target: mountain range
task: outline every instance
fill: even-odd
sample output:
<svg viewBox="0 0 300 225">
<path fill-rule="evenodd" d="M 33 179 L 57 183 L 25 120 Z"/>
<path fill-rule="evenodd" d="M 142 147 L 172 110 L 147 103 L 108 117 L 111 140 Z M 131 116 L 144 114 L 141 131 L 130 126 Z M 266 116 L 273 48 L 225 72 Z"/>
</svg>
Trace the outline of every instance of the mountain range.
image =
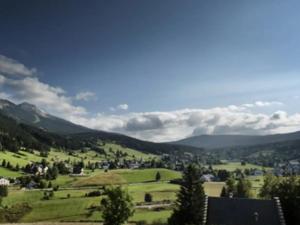
<svg viewBox="0 0 300 225">
<path fill-rule="evenodd" d="M 45 146 L 50 147 L 64 148 L 69 150 L 78 149 L 85 147 L 91 147 L 96 148 L 98 140 L 114 142 L 124 146 L 144 152 L 157 154 L 168 153 L 198 152 L 202 150 L 202 149 L 190 146 L 186 146 L 168 143 L 156 143 L 140 140 L 120 134 L 102 131 L 93 130 L 70 122 L 60 118 L 56 117 L 44 112 L 33 105 L 28 103 L 15 104 L 7 100 L 0 99 L 0 144 L 5 145 L 5 147 L 9 146 L 14 149 L 22 145 L 26 147 L 40 149 L 45 149 Z M 16 143 L 16 145 L 12 145 L 12 143 Z"/>
<path fill-rule="evenodd" d="M 194 136 L 177 141 L 171 143 L 176 144 L 191 146 L 200 148 L 211 149 L 223 148 L 234 147 L 251 146 L 262 145 L 272 143 L 285 142 L 287 141 L 300 140 L 300 131 L 296 132 L 283 134 L 265 135 L 263 136 L 253 135 L 206 135 Z"/>
<path fill-rule="evenodd" d="M 205 135 L 195 136 L 169 143 L 155 143 L 141 140 L 121 134 L 102 131 L 94 130 L 75 124 L 42 111 L 34 105 L 25 102 L 20 104 L 15 104 L 7 100 L 0 99 L 0 136 L 2 131 L 14 130 L 14 132 L 19 134 L 19 140 L 23 136 L 30 137 L 31 142 L 37 141 L 49 146 L 54 144 L 56 147 L 73 148 L 77 148 L 88 143 L 91 145 L 95 144 L 98 139 L 112 141 L 130 148 L 136 149 L 144 152 L 155 153 L 163 153 L 182 152 L 186 151 L 191 152 L 200 152 L 204 149 L 208 150 L 213 149 L 245 148 L 251 146 L 274 146 L 273 143 L 284 143 L 292 141 L 300 141 L 300 132 L 260 136 L 250 135 Z"/>
<path fill-rule="evenodd" d="M 87 132 L 92 131 L 91 129 L 75 124 L 60 118 L 54 116 L 40 110 L 36 106 L 26 102 L 19 104 L 15 104 L 7 100 L 0 99 L 0 112 L 5 115 L 14 119 L 18 122 L 37 127 L 43 129 L 43 130 L 60 134 L 69 134 Z"/>
</svg>

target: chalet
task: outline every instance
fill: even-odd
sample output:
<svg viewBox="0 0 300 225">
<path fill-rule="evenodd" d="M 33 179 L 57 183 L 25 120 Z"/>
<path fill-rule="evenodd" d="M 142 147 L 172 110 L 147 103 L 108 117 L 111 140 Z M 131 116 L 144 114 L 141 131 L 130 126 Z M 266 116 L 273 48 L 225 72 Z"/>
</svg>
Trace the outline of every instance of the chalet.
<svg viewBox="0 0 300 225">
<path fill-rule="evenodd" d="M 261 170 L 257 169 L 255 169 L 252 173 L 251 175 L 256 176 L 263 176 L 264 174 L 265 173 Z"/>
<path fill-rule="evenodd" d="M 273 200 L 260 200 L 256 199 L 236 198 L 207 197 L 206 199 L 204 212 L 204 219 L 203 224 L 210 225 L 275 225 L 285 225 L 283 214 L 279 199 L 277 197 Z"/>
<path fill-rule="evenodd" d="M 85 176 L 84 169 L 85 168 L 76 168 L 76 170 L 74 166 L 73 170 L 73 174 L 69 175 L 72 176 Z"/>
<path fill-rule="evenodd" d="M 140 168 L 140 163 L 136 162 L 132 163 L 130 163 L 129 166 L 130 169 L 136 169 Z"/>
<path fill-rule="evenodd" d="M 47 174 L 49 168 L 46 166 L 44 167 L 43 165 L 39 164 L 31 163 L 30 172 L 31 173 L 37 175 L 43 175 Z"/>
<path fill-rule="evenodd" d="M 38 167 L 37 165 L 37 170 L 36 175 L 43 175 L 47 174 L 48 170 L 48 167 L 47 166 L 43 167 L 44 166 L 40 165 Z"/>
<path fill-rule="evenodd" d="M 10 181 L 4 178 L 1 178 L 0 181 L 0 186 L 9 186 L 10 185 Z"/>
</svg>

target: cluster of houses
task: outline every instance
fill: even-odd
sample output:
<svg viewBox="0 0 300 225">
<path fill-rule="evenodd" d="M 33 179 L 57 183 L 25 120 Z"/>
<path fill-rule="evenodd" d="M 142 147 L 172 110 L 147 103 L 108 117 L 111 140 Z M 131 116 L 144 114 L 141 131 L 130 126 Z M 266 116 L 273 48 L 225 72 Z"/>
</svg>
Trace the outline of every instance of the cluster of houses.
<svg viewBox="0 0 300 225">
<path fill-rule="evenodd" d="M 121 168 L 134 169 L 145 168 L 149 168 L 153 167 L 153 163 L 151 161 L 137 160 L 124 160 L 115 162 L 109 161 L 99 161 L 97 164 L 97 168 L 106 170 L 114 168 Z"/>
<path fill-rule="evenodd" d="M 300 162 L 297 160 L 291 160 L 285 163 L 278 163 L 274 168 L 274 175 L 279 176 L 297 175 L 300 175 Z"/>
</svg>

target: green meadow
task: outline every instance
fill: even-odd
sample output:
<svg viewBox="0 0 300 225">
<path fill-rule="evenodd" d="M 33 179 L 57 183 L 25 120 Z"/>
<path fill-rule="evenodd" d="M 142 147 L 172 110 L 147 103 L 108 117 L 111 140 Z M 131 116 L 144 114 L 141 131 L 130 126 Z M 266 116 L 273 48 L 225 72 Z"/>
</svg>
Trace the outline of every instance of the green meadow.
<svg viewBox="0 0 300 225">
<path fill-rule="evenodd" d="M 145 160 L 155 158 L 158 156 L 152 154 L 148 154 L 132 149 L 128 148 L 112 143 L 106 143 L 105 145 L 99 146 L 105 150 L 106 155 L 101 154 L 89 149 L 85 150 L 86 151 L 76 150 L 72 151 L 72 154 L 68 154 L 62 150 L 56 149 L 51 149 L 47 158 L 46 159 L 51 163 L 58 160 L 61 161 L 70 160 L 68 161 L 75 162 L 84 161 L 84 163 L 93 162 L 98 162 L 102 160 L 108 160 L 116 158 L 115 153 L 119 151 L 127 155 L 122 158 L 127 159 L 143 159 Z M 30 162 L 39 162 L 44 158 L 40 156 L 38 150 L 31 153 L 24 151 L 20 151 L 17 153 L 6 151 L 0 151 L 0 164 L 4 160 L 9 161 L 15 167 L 18 163 L 20 167 L 24 166 Z"/>
<path fill-rule="evenodd" d="M 32 206 L 33 210 L 22 219 L 21 222 L 36 222 L 47 221 L 56 222 L 91 221 L 101 221 L 101 212 L 90 212 L 89 208 L 100 205 L 101 197 L 85 197 L 85 194 L 91 191 L 97 190 L 97 188 L 86 187 L 88 188 L 76 189 L 61 189 L 55 192 L 53 198 L 49 200 L 43 200 L 44 190 L 21 190 L 11 189 L 9 193 L 9 197 L 5 198 L 3 204 L 6 205 L 11 205 L 16 203 L 27 202 Z M 139 184 L 125 184 L 123 187 L 128 190 L 133 199 L 134 203 L 139 204 L 144 204 L 144 197 L 145 193 L 150 193 L 153 197 L 153 202 L 158 203 L 166 201 L 176 201 L 176 194 L 179 189 L 178 185 L 162 182 L 149 182 L 151 183 Z M 166 220 L 171 212 L 170 206 L 168 208 L 157 211 L 153 209 L 136 209 L 134 216 L 129 220 L 132 222 L 143 220 L 150 222 L 160 219 L 161 220 Z M 206 183 L 205 186 L 205 190 L 207 194 L 215 196 L 220 192 L 223 184 Z"/>
<path fill-rule="evenodd" d="M 212 165 L 213 169 L 220 170 L 235 171 L 237 169 L 243 170 L 248 169 L 258 169 L 262 170 L 263 169 L 268 170 L 272 168 L 258 166 L 253 164 L 247 163 L 244 165 L 241 164 L 241 162 L 230 162 L 228 163 L 220 164 L 216 165 Z"/>
</svg>

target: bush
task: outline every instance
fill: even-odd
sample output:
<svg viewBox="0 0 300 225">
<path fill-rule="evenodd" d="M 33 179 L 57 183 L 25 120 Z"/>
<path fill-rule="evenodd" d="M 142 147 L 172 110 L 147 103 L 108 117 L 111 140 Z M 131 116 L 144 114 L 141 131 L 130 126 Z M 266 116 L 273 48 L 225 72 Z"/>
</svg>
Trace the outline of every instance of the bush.
<svg viewBox="0 0 300 225">
<path fill-rule="evenodd" d="M 30 212 L 32 208 L 26 203 L 21 203 L 23 204 L 18 204 L 13 206 L 9 208 L 6 208 L 0 209 L 0 222 L 4 223 L 5 222 L 13 223 L 17 222 L 25 215 Z"/>
<path fill-rule="evenodd" d="M 54 191 L 58 191 L 59 190 L 59 186 L 58 185 L 54 187 L 53 190 Z"/>
<path fill-rule="evenodd" d="M 99 191 L 92 191 L 88 193 L 87 192 L 85 196 L 88 197 L 94 197 L 101 196 L 101 192 Z"/>
<path fill-rule="evenodd" d="M 144 220 L 136 222 L 136 225 L 147 225 L 147 222 Z"/>
</svg>

